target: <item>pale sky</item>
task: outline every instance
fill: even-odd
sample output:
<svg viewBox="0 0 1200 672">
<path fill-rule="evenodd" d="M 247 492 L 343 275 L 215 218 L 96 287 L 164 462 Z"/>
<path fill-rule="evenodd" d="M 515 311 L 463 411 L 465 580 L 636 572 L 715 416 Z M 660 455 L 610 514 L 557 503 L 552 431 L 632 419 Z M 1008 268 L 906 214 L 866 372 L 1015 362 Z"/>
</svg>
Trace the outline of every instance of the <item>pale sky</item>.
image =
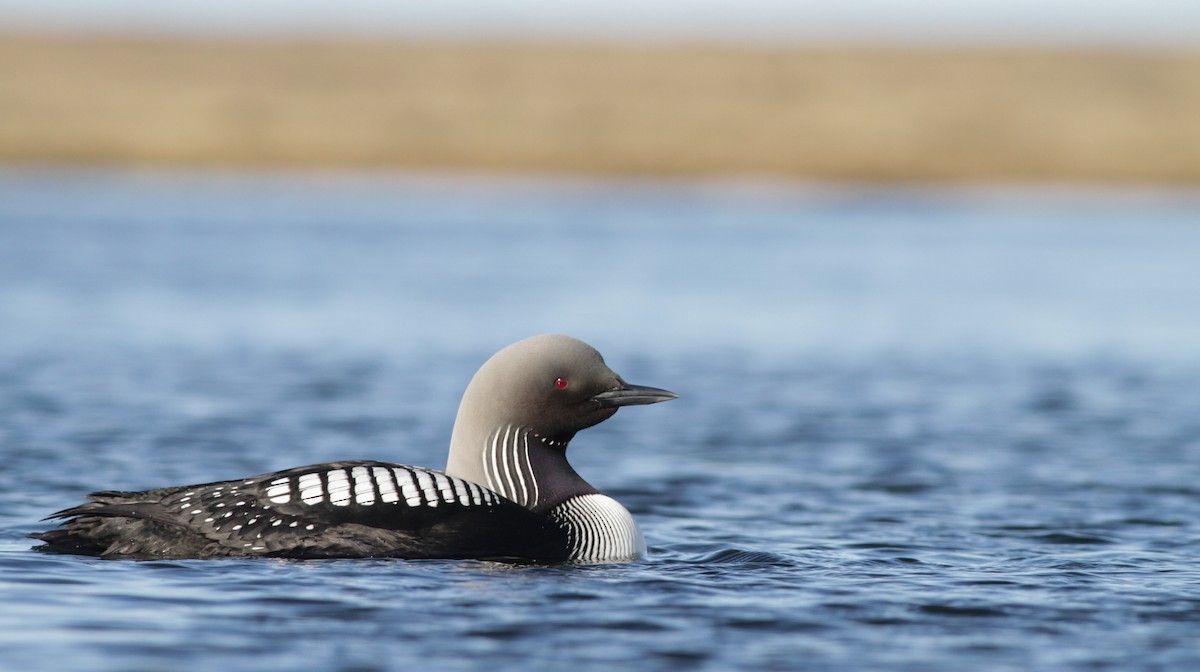
<svg viewBox="0 0 1200 672">
<path fill-rule="evenodd" d="M 1200 47 L 1200 0 L 593 0 L 441 0 L 437 3 L 396 0 L 206 0 L 197 3 L 162 0 L 0 0 L 0 28 L 44 28 L 107 32 L 276 34 L 333 32 L 407 36 L 597 38 L 807 41 L 826 39 L 927 41 L 1134 44 L 1180 44 Z"/>
</svg>

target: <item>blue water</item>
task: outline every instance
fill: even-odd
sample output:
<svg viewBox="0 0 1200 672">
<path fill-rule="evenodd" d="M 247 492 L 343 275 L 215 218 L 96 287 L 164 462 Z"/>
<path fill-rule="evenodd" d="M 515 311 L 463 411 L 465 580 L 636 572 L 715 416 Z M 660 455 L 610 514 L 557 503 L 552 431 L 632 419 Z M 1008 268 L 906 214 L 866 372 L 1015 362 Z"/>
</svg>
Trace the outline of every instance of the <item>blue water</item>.
<svg viewBox="0 0 1200 672">
<path fill-rule="evenodd" d="M 18 670 L 754 669 L 759 670 L 1191 670 L 1200 660 L 1200 193 L 1071 189 L 885 189 L 721 183 L 654 183 L 326 174 L 178 173 L 6 170 L 0 181 L 0 668 Z M 570 452 L 578 471 L 635 513 L 651 546 L 644 562 L 587 566 L 514 567 L 466 561 L 257 561 L 113 562 L 32 552 L 25 534 L 45 527 L 38 519 L 98 488 L 132 489 L 223 479 L 332 459 L 370 458 L 441 467 L 459 395 L 480 362 L 510 341 L 544 331 L 565 331 L 590 341 L 627 380 L 676 390 L 679 401 L 622 412 L 576 439 Z"/>
</svg>

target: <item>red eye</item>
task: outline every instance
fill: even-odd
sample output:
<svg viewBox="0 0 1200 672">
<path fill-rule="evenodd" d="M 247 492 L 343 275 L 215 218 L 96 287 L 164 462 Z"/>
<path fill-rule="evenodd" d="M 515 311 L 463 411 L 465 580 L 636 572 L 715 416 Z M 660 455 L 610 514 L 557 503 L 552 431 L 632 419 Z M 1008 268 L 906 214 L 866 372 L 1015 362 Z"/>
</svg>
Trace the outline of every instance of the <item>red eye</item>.
<svg viewBox="0 0 1200 672">
<path fill-rule="evenodd" d="M 555 379 L 554 384 L 556 388 L 562 390 L 568 388 L 568 380 L 560 377 Z"/>
</svg>

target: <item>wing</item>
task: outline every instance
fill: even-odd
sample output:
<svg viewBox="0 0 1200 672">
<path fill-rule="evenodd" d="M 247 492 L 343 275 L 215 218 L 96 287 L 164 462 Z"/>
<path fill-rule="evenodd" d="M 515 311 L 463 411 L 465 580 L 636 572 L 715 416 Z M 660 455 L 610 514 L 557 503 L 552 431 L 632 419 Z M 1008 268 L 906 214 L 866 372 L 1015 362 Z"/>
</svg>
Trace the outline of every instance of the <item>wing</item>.
<svg viewBox="0 0 1200 672">
<path fill-rule="evenodd" d="M 373 461 L 345 461 L 308 466 L 238 480 L 137 492 L 104 492 L 92 494 L 92 501 L 54 515 L 68 520 L 63 528 L 38 535 L 51 550 L 126 558 L 166 558 L 240 556 L 304 558 L 362 557 L 451 558 L 545 561 L 565 560 L 565 531 L 549 518 L 532 512 L 479 485 L 432 470 Z"/>
</svg>

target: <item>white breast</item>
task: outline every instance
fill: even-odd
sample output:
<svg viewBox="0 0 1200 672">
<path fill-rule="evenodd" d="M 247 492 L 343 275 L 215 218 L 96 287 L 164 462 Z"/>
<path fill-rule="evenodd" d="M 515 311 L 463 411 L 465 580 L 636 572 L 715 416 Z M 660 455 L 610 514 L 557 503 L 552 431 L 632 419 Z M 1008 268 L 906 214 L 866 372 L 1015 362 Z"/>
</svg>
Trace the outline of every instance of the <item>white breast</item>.
<svg viewBox="0 0 1200 672">
<path fill-rule="evenodd" d="M 587 562 L 606 561 L 621 561 L 638 559 L 646 553 L 646 545 L 639 527 L 629 512 L 619 503 L 610 497 L 599 494 L 590 494 L 570 498 L 550 511 L 550 516 L 566 528 L 571 551 L 570 560 Z"/>
</svg>

